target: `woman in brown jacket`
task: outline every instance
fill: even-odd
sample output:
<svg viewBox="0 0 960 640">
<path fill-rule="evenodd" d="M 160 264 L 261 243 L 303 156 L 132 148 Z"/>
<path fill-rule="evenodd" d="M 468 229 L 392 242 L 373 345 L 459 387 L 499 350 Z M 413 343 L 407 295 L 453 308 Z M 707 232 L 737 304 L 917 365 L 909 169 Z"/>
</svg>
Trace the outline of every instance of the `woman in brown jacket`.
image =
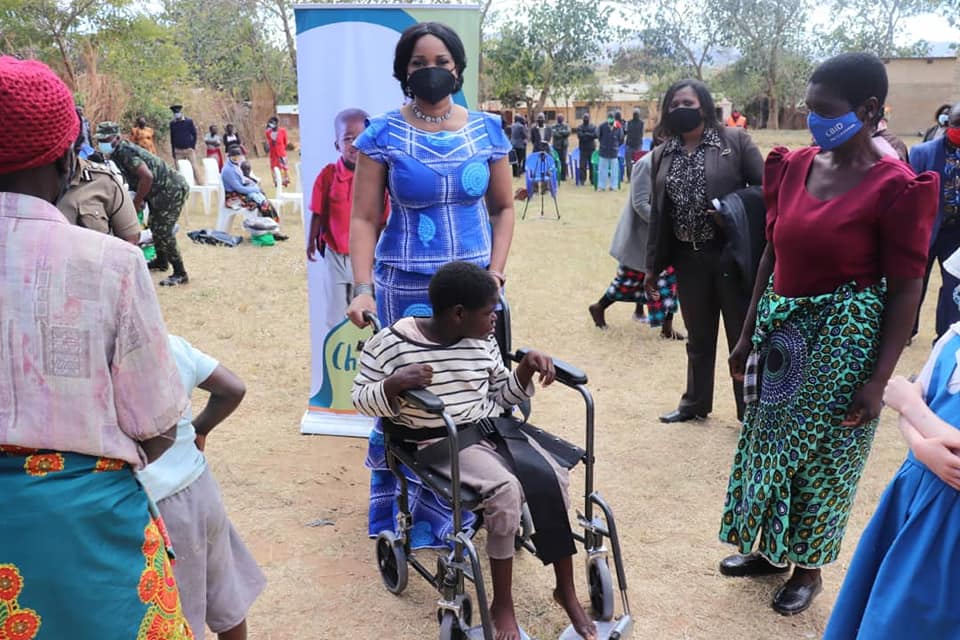
<svg viewBox="0 0 960 640">
<path fill-rule="evenodd" d="M 744 129 L 721 126 L 718 120 L 713 99 L 707 87 L 696 79 L 678 81 L 668 89 L 661 107 L 661 124 L 669 136 L 652 154 L 652 199 L 645 282 L 650 285 L 656 282 L 656 275 L 671 264 L 675 267 L 683 320 L 688 332 L 687 353 L 687 387 L 676 410 L 661 416 L 660 421 L 668 423 L 702 419 L 712 411 L 714 378 L 719 318 L 722 312 L 729 350 L 737 343 L 749 301 L 740 273 L 731 256 L 723 254 L 725 240 L 710 204 L 713 200 L 750 185 L 761 185 L 764 159 Z M 743 415 L 742 383 L 734 382 L 738 419 Z M 648 285 L 648 295 L 656 299 L 657 292 Z"/>
</svg>

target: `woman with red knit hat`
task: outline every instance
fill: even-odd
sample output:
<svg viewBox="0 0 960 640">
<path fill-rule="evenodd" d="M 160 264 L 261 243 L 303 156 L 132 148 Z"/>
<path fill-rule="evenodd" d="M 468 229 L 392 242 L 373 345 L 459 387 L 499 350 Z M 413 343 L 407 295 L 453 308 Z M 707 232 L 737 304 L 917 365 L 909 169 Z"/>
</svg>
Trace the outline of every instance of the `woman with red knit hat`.
<svg viewBox="0 0 960 640">
<path fill-rule="evenodd" d="M 164 528 L 132 472 L 157 457 L 173 442 L 177 420 L 188 401 L 181 387 L 150 276 L 138 248 L 116 238 L 70 225 L 54 206 L 69 184 L 74 163 L 73 146 L 80 125 L 69 90 L 49 68 L 38 62 L 0 56 L 0 214 L 0 434 L 0 627 L 0 638 L 39 639 L 152 638 L 170 640 L 193 638 L 182 612 Z"/>
</svg>

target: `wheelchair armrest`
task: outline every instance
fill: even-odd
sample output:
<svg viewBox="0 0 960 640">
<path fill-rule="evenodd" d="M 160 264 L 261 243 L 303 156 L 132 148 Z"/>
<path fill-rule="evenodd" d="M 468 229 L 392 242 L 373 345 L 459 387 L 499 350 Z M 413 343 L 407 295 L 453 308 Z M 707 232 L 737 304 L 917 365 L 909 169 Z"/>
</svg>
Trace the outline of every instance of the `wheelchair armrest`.
<svg viewBox="0 0 960 640">
<path fill-rule="evenodd" d="M 414 407 L 433 414 L 439 415 L 443 414 L 445 407 L 441 399 L 431 392 L 423 389 L 410 389 L 400 394 L 403 399 Z"/>
<path fill-rule="evenodd" d="M 588 381 L 586 373 L 580 369 L 554 357 L 553 361 L 556 372 L 557 380 L 561 383 L 567 386 L 585 385 Z M 527 348 L 523 348 L 517 350 L 512 357 L 514 361 L 519 363 L 523 358 L 531 349 Z"/>
</svg>

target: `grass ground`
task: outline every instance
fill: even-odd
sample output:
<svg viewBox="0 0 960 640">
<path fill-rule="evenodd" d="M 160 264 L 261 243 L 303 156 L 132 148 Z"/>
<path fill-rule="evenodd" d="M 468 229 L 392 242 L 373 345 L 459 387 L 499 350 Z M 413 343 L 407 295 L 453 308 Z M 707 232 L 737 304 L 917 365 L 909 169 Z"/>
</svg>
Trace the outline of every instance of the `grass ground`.
<svg viewBox="0 0 960 640">
<path fill-rule="evenodd" d="M 890 413 L 885 411 L 860 488 L 840 561 L 824 570 L 825 590 L 809 611 L 792 619 L 778 616 L 768 605 L 779 580 L 739 580 L 720 577 L 716 562 L 731 550 L 716 539 L 727 476 L 739 430 L 723 358 L 718 358 L 715 413 L 705 423 L 660 425 L 656 415 L 675 407 L 685 383 L 684 344 L 658 339 L 657 332 L 630 320 L 631 306 L 619 304 L 608 311 L 609 331 L 599 332 L 585 311 L 609 283 L 617 265 L 606 251 L 627 192 L 605 193 L 563 185 L 559 193 L 562 220 L 539 219 L 539 208 L 517 225 L 509 266 L 515 346 L 534 345 L 585 369 L 597 404 L 597 487 L 614 508 L 622 536 L 632 610 L 637 620 L 636 639 L 807 639 L 820 637 L 857 541 L 883 489 L 905 452 Z M 292 240 L 268 249 L 244 245 L 231 249 L 193 245 L 181 234 L 181 246 L 192 281 L 187 287 L 158 291 L 170 329 L 216 357 L 246 380 L 249 394 L 235 415 L 211 435 L 207 452 L 233 520 L 268 576 L 269 585 L 250 613 L 251 639 L 264 640 L 355 638 L 413 640 L 436 637 L 435 593 L 414 576 L 402 597 L 391 596 L 381 585 L 366 528 L 368 474 L 363 466 L 364 441 L 299 435 L 298 426 L 309 392 L 309 346 L 302 224 L 290 213 L 283 223 Z M 563 612 L 551 602 L 552 571 L 527 554 L 516 560 L 515 597 L 523 625 L 541 640 L 557 636 L 564 624 Z M 533 422 L 571 439 L 582 438 L 582 406 L 575 395 L 558 387 L 537 392 Z M 898 371 L 918 372 L 933 336 L 931 304 L 926 304 L 919 340 L 904 352 Z M 807 142 L 804 132 L 760 133 L 756 139 L 765 152 L 776 143 L 797 146 Z M 213 227 L 194 202 L 186 228 Z M 576 474 L 573 495 L 582 495 L 582 476 Z M 306 526 L 322 517 L 334 525 Z"/>
</svg>

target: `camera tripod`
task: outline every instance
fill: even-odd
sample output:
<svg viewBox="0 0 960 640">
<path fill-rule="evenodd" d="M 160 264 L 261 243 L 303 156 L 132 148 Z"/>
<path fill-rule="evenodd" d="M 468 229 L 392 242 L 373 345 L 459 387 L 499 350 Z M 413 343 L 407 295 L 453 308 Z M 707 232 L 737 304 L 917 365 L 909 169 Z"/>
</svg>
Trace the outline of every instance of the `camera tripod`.
<svg viewBox="0 0 960 640">
<path fill-rule="evenodd" d="M 525 172 L 526 178 L 527 198 L 521 218 L 524 221 L 530 201 L 534 196 L 533 189 L 540 193 L 540 218 L 544 217 L 546 191 L 549 190 L 555 206 L 556 220 L 561 219 L 557 199 L 557 169 L 553 158 L 547 151 L 537 151 L 527 158 Z"/>
</svg>

